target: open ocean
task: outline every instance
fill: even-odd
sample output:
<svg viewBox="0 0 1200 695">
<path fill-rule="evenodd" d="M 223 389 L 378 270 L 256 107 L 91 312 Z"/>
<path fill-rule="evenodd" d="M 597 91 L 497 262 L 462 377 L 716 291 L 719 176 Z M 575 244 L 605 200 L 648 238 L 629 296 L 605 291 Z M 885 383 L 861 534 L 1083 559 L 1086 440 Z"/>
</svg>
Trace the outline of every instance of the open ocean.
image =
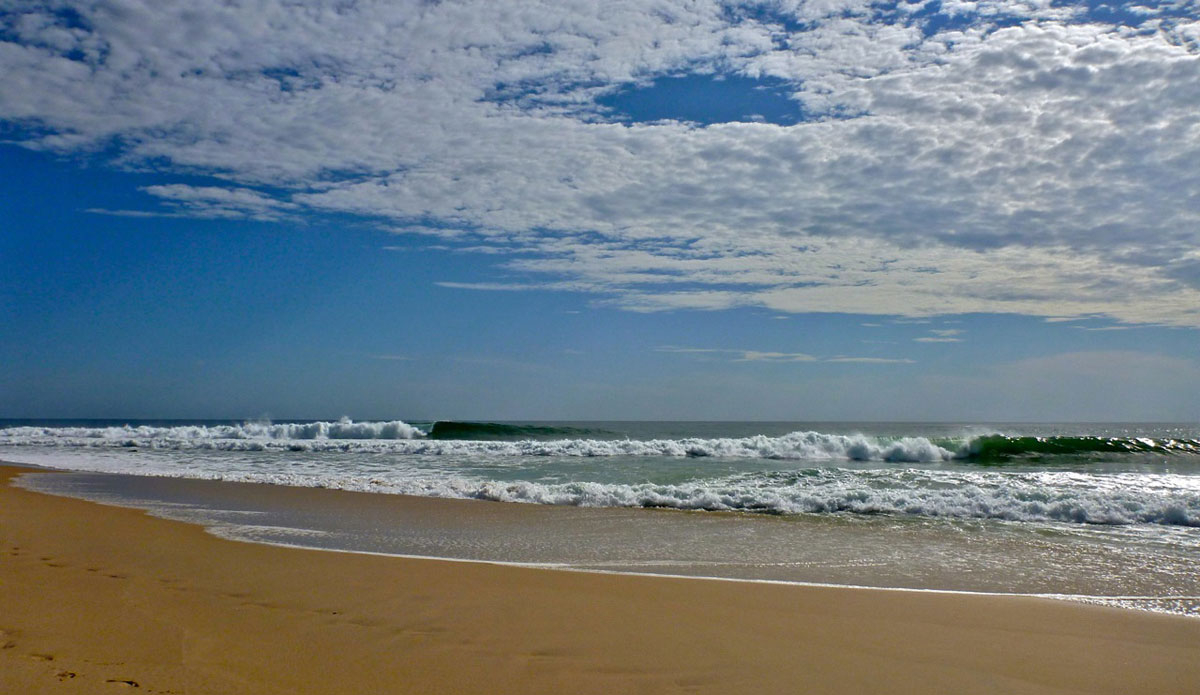
<svg viewBox="0 0 1200 695">
<path fill-rule="evenodd" d="M 24 487 L 150 509 L 159 515 L 204 523 L 220 535 L 244 540 L 345 550 L 556 566 L 566 568 L 902 588 L 1062 595 L 1092 602 L 1200 615 L 1200 424 L 962 424 L 698 422 L 356 422 L 345 420 L 321 422 L 149 421 L 0 421 L 0 459 L 78 472 L 67 476 L 26 476 Z M 358 504 L 309 502 L 302 509 L 263 494 L 199 481 L 226 481 L 518 503 L 537 507 L 503 505 L 448 521 L 401 514 L 376 496 Z"/>
</svg>

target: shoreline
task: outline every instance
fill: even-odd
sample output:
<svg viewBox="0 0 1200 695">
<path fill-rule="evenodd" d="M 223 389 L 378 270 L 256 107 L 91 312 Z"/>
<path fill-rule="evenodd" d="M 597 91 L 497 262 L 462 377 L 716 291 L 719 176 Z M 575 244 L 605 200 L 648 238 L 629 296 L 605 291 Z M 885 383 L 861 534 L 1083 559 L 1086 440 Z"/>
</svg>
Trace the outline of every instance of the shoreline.
<svg viewBox="0 0 1200 695">
<path fill-rule="evenodd" d="M 892 592 L 908 592 L 959 595 L 1038 598 L 1062 600 L 1083 599 L 1156 599 L 1167 597 L 1147 596 L 1109 596 L 1056 593 L 1017 592 L 869 585 L 814 581 L 773 579 L 696 574 L 677 574 L 643 571 L 580 567 L 566 563 L 486 559 L 326 547 L 257 539 L 251 540 L 224 532 L 218 526 L 166 516 L 150 507 L 89 499 L 85 497 L 34 489 L 21 484 L 19 475 L 11 479 L 11 485 L 34 493 L 66 497 L 96 504 L 139 510 L 153 517 L 201 526 L 211 535 L 234 542 L 257 544 L 285 548 L 413 560 L 425 560 L 592 574 L 773 585 Z M 423 497 L 393 493 L 372 493 L 350 490 L 321 491 L 316 494 L 362 495 L 383 494 L 402 503 L 470 505 L 485 504 L 521 504 L 449 498 Z M 233 482 L 204 480 L 209 484 L 242 486 L 291 487 L 267 483 Z M 71 474 L 75 471 L 37 467 L 27 473 Z M 33 466 L 29 464 L 0 461 L 0 468 Z M 718 516 L 741 514 L 734 511 L 702 512 Z M 687 511 L 669 510 L 644 510 L 653 513 L 692 513 Z M 128 474 L 88 473 L 99 476 L 123 476 Z M 1182 596 L 1173 598 L 1191 599 L 1200 597 Z M 315 488 L 295 487 L 301 491 Z"/>
<path fill-rule="evenodd" d="M 143 511 L 36 493 L 11 485 L 12 476 L 44 469 L 1 465 L 0 530 L 4 535 L 0 621 L 0 683 L 6 690 L 104 692 L 128 679 L 153 692 L 346 692 L 383 689 L 400 692 L 660 692 L 714 692 L 735 687 L 832 688 L 854 692 L 1127 692 L 1136 687 L 1156 692 L 1194 692 L 1200 685 L 1200 622 L 1190 618 L 1031 597 L 819 586 L 591 572 L 548 572 L 544 569 L 284 547 L 224 540 L 198 526 L 150 516 Z"/>
<path fill-rule="evenodd" d="M 1041 567 L 1039 578 L 1063 562 L 1080 561 L 1044 550 L 1030 554 L 1028 541 L 1003 543 L 1009 532 L 972 530 L 973 543 L 964 546 L 936 525 L 900 519 L 907 526 L 902 539 L 853 517 L 782 517 L 726 511 L 696 512 L 664 509 L 504 503 L 471 499 L 420 496 L 269 483 L 85 472 L 37 467 L 17 485 L 32 491 L 145 511 L 154 516 L 201 525 L 211 534 L 225 539 L 288 548 L 313 549 L 407 559 L 422 559 L 602 574 L 702 579 L 794 586 L 1055 599 L 1200 618 L 1200 588 L 1188 567 L 1172 566 L 1184 579 L 1167 589 L 1137 581 L 1139 559 L 1112 555 L 1090 558 L 1086 571 L 1104 570 L 1103 582 L 1081 580 L 1087 573 L 1076 573 L 1073 584 L 1031 580 L 1027 568 Z M 938 566 L 920 556 L 941 557 L 962 552 L 957 568 Z M 980 540 L 989 548 L 990 559 L 980 555 Z M 738 545 L 720 542 L 725 537 L 738 539 Z M 750 555 L 740 548 L 757 547 Z"/>
</svg>

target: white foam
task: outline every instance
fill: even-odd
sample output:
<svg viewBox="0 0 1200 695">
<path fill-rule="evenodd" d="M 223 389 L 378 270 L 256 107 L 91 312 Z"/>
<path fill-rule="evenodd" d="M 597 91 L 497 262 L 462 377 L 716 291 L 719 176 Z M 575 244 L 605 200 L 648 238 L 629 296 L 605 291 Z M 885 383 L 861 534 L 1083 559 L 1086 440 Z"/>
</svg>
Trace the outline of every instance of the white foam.
<svg viewBox="0 0 1200 695">
<path fill-rule="evenodd" d="M 312 442 L 324 440 L 404 440 L 425 436 L 420 429 L 399 420 L 378 422 L 354 422 L 346 417 L 336 421 L 293 423 L 248 422 L 236 425 L 192 425 L 163 427 L 145 426 L 95 427 L 15 427 L 0 429 L 0 444 L 50 446 L 138 447 L 176 449 L 200 448 L 227 449 L 252 448 L 256 441 L 264 447 L 277 445 L 286 449 L 289 442 Z"/>
<path fill-rule="evenodd" d="M 73 470 L 214 479 L 442 497 L 472 498 L 525 503 L 606 507 L 658 507 L 690 510 L 873 514 L 1112 525 L 1151 524 L 1185 527 L 1200 527 L 1200 477 L 1157 473 L 1089 473 L 1074 471 L 963 470 L 941 465 L 971 450 L 968 438 L 954 452 L 923 437 L 885 438 L 804 431 L 777 436 L 635 440 L 573 439 L 502 441 L 433 440 L 405 421 L 358 422 L 345 419 L 333 422 L 157 427 L 19 427 L 0 429 L 4 457 Z M 546 471 L 572 459 L 590 457 L 695 458 L 689 482 L 671 484 L 620 482 L 602 476 L 599 481 L 573 473 L 546 477 Z M 777 471 L 752 471 L 724 477 L 707 472 L 711 457 L 714 470 L 732 470 L 718 460 L 753 459 L 820 462 L 820 466 L 795 471 L 795 464 L 780 464 Z M 270 452 L 335 452 L 349 455 L 281 456 Z M 874 466 L 838 466 L 838 462 L 879 462 Z M 548 459 L 545 468 L 529 457 Z"/>
<path fill-rule="evenodd" d="M 212 455 L 182 461 L 177 456 L 123 451 L 22 451 L 8 459 L 72 470 L 206 479 L 407 495 L 585 507 L 642 507 L 714 511 L 746 511 L 784 514 L 827 513 L 1062 523 L 1116 526 L 1143 524 L 1200 528 L 1200 476 L 1141 473 L 1085 474 L 1073 471 L 936 470 L 907 467 L 854 468 L 824 467 L 785 471 L 755 471 L 672 484 L 580 481 L 552 483 L 535 480 L 502 480 L 463 473 L 455 466 L 433 466 L 390 459 L 388 465 L 372 467 L 320 458 L 284 462 L 273 457 Z"/>
<path fill-rule="evenodd" d="M 357 423 L 346 419 L 341 421 L 288 424 L 250 423 L 239 425 L 157 427 L 17 427 L 0 430 L 0 445 L 105 448 L 143 448 L 177 450 L 356 452 L 446 456 L 532 456 L 599 457 L 634 456 L 741 458 L 788 460 L 838 460 L 925 463 L 954 459 L 958 454 L 919 436 L 891 440 L 861 435 L 839 435 L 816 432 L 795 432 L 777 437 L 761 435 L 737 438 L 700 438 L 633 440 L 573 439 L 505 441 L 427 440 L 421 430 L 401 421 Z"/>
</svg>

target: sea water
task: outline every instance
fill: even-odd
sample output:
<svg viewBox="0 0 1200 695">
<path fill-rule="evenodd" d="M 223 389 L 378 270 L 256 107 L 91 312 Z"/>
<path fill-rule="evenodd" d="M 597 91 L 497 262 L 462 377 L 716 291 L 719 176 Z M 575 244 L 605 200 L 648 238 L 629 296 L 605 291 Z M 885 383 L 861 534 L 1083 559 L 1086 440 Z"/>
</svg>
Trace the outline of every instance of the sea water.
<svg viewBox="0 0 1200 695">
<path fill-rule="evenodd" d="M 0 458 L 79 472 L 76 476 L 33 476 L 22 483 L 35 489 L 148 508 L 162 515 L 201 522 L 230 538 L 345 550 L 608 570 L 887 587 L 1069 595 L 1106 603 L 1182 613 L 1200 613 L 1200 426 L 1175 424 L 1032 425 L 1011 424 L 577 422 L 573 423 L 359 422 L 345 420 L 300 422 L 0 422 Z M 391 506 L 307 496 L 302 504 L 201 481 L 228 481 L 378 493 L 377 501 L 395 494 L 519 503 L 447 518 L 408 513 Z"/>
</svg>

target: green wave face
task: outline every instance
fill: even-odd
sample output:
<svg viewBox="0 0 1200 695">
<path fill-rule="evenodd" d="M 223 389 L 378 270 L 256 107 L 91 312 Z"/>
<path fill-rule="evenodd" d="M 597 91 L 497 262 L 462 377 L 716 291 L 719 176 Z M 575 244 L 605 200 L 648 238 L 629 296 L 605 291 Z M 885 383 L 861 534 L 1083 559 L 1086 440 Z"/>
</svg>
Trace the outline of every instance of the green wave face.
<svg viewBox="0 0 1200 695">
<path fill-rule="evenodd" d="M 519 425 L 499 423 L 486 423 L 451 421 L 436 421 L 427 435 L 431 439 L 458 440 L 510 440 L 578 437 L 611 434 L 603 430 L 560 426 Z"/>
<path fill-rule="evenodd" d="M 1001 435 L 989 435 L 973 439 L 967 447 L 966 458 L 986 462 L 1000 462 L 1010 459 L 1054 455 L 1068 455 L 1099 453 L 1142 453 L 1167 455 L 1182 454 L 1200 454 L 1200 440 L 1184 439 L 1118 438 L 1096 437 L 1012 437 Z"/>
</svg>

